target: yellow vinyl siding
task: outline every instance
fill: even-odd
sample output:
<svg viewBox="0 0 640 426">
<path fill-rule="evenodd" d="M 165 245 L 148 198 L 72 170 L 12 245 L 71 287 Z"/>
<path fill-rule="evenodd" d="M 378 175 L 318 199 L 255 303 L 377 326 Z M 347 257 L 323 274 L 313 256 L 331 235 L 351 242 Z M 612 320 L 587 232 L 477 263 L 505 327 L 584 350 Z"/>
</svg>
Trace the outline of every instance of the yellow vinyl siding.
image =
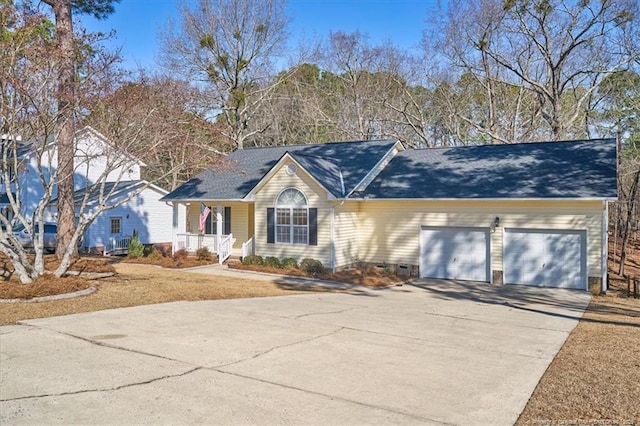
<svg viewBox="0 0 640 426">
<path fill-rule="evenodd" d="M 335 252 L 336 266 L 345 266 L 353 263 L 357 260 L 359 255 L 358 246 L 358 231 L 359 223 L 358 202 L 345 202 L 344 204 L 335 206 Z"/>
<path fill-rule="evenodd" d="M 327 192 L 311 178 L 301 167 L 297 167 L 297 173 L 291 177 L 284 170 L 289 163 L 287 160 L 257 191 L 254 198 L 255 210 L 255 246 L 257 255 L 266 256 L 274 256 L 279 258 L 292 257 L 298 260 L 309 257 L 319 260 L 327 267 L 331 267 L 331 208 L 327 200 Z M 294 187 L 302 191 L 306 196 L 309 208 L 317 208 L 317 245 L 287 244 L 278 243 L 272 244 L 267 244 L 267 208 L 273 208 L 277 197 L 281 191 L 289 187 Z"/>
<path fill-rule="evenodd" d="M 238 250 L 241 250 L 242 245 L 249 237 L 248 230 L 248 225 L 250 221 L 249 213 L 250 207 L 248 203 L 238 202 L 223 202 L 220 203 L 222 207 L 231 207 L 231 232 L 235 240 L 233 245 L 234 255 L 238 255 Z M 198 233 L 200 210 L 201 208 L 200 203 L 191 203 L 187 208 L 187 222 L 186 231 L 189 233 Z M 203 202 L 212 209 L 218 206 L 218 202 Z"/>
<path fill-rule="evenodd" d="M 241 250 L 242 244 L 248 240 L 249 236 L 248 232 L 249 214 L 249 206 L 247 203 L 237 202 L 231 202 L 223 204 L 226 207 L 231 207 L 231 232 L 235 240 L 233 246 L 235 256 L 237 250 Z"/>
<path fill-rule="evenodd" d="M 502 270 L 503 228 L 564 229 L 587 230 L 587 263 L 589 276 L 599 276 L 601 272 L 601 228 L 602 206 L 600 201 L 453 201 L 446 202 L 434 201 L 377 201 L 373 200 L 360 203 L 358 236 L 359 258 L 369 262 L 410 263 L 419 265 L 419 240 L 420 226 L 489 227 L 496 217 L 500 217 L 500 225 L 491 236 L 492 270 Z"/>
</svg>

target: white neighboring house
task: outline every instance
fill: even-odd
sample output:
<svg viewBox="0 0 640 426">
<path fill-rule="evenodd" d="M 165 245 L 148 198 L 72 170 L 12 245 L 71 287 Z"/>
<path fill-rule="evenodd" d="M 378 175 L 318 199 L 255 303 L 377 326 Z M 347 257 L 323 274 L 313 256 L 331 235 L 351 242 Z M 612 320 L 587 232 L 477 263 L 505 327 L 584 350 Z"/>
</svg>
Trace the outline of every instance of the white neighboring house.
<svg viewBox="0 0 640 426">
<path fill-rule="evenodd" d="M 145 244 L 172 244 L 172 238 L 174 209 L 171 204 L 159 201 L 168 192 L 141 179 L 141 167 L 147 166 L 140 160 L 122 153 L 109 139 L 88 125 L 75 134 L 74 181 L 77 215 L 86 190 L 92 191 L 84 212 L 89 215 L 97 206 L 100 183 L 104 183 L 103 190 L 105 194 L 113 189 L 113 194 L 108 203 L 110 205 L 130 197 L 121 205 L 103 212 L 87 228 L 80 247 L 86 251 L 105 253 L 125 252 L 134 230 L 138 232 L 141 242 Z M 27 217 L 31 217 L 44 193 L 44 189 L 40 181 L 40 166 L 46 179 L 50 178 L 50 172 L 58 166 L 57 145 L 51 141 L 39 156 L 35 150 L 22 149 L 19 155 L 24 159 L 16 175 L 19 185 L 19 197 L 22 204 L 22 213 Z M 45 215 L 46 221 L 55 221 L 57 208 L 57 188 L 53 187 L 52 202 Z M 11 185 L 0 187 L 0 203 L 6 201 L 6 193 L 1 193 L 9 189 L 15 193 L 15 185 Z M 185 207 L 176 209 L 176 221 L 185 216 Z M 0 207 L 7 207 L 8 202 Z"/>
<path fill-rule="evenodd" d="M 144 180 L 134 180 L 132 181 L 108 182 L 104 184 L 103 189 L 105 193 L 113 191 L 109 201 L 109 206 L 121 202 L 118 206 L 100 214 L 86 229 L 80 247 L 84 251 L 112 254 L 118 254 L 125 253 L 134 231 L 138 233 L 140 240 L 143 244 L 165 245 L 168 251 L 172 240 L 174 218 L 177 224 L 184 222 L 186 208 L 178 208 L 176 212 L 177 217 L 173 217 L 174 211 L 173 206 L 159 200 L 169 192 Z M 84 214 L 91 214 L 98 207 L 100 184 L 89 188 L 91 194 L 84 210 Z M 75 192 L 75 205 L 80 206 L 85 195 L 85 188 Z M 55 218 L 56 206 L 56 200 L 54 200 L 50 209 L 50 218 Z M 76 214 L 81 214 L 77 209 Z"/>
</svg>

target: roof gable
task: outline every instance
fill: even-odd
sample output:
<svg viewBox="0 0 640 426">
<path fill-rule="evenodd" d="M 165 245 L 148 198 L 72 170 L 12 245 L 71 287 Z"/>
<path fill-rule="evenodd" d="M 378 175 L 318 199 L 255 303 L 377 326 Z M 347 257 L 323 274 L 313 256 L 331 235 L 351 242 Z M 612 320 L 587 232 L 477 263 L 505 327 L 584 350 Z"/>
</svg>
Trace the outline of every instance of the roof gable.
<svg viewBox="0 0 640 426">
<path fill-rule="evenodd" d="M 308 173 L 334 197 L 343 197 L 342 183 L 344 183 L 346 194 L 355 187 L 376 165 L 398 141 L 392 140 L 382 140 L 380 141 L 362 141 L 255 148 L 238 150 L 229 155 L 224 165 L 215 169 L 208 170 L 191 179 L 163 198 L 165 201 L 178 200 L 243 200 L 279 162 L 285 154 L 289 154 Z"/>
</svg>

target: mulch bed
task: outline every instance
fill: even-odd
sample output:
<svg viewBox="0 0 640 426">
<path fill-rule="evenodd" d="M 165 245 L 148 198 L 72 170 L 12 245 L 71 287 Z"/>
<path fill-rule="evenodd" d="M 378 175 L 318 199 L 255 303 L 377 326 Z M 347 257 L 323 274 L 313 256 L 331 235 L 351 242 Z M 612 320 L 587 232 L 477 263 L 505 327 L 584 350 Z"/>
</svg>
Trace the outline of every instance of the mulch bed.
<svg viewBox="0 0 640 426">
<path fill-rule="evenodd" d="M 47 274 L 40 277 L 30 284 L 22 284 L 15 280 L 0 282 L 0 299 L 30 299 L 36 297 L 49 296 L 70 293 L 88 288 L 92 285 L 83 278 L 75 276 L 65 276 L 58 279 L 52 275 Z"/>
<path fill-rule="evenodd" d="M 158 258 L 143 257 L 137 258 L 127 257 L 121 260 L 124 263 L 143 264 L 160 266 L 164 268 L 178 269 L 209 265 L 217 263 L 217 258 L 214 257 L 208 260 L 200 260 L 194 257 L 180 257 L 176 258 L 167 256 Z"/>
<path fill-rule="evenodd" d="M 75 292 L 89 288 L 92 284 L 82 277 L 69 275 L 57 278 L 51 273 L 59 266 L 59 261 L 54 254 L 45 256 L 45 270 L 49 272 L 38 278 L 32 284 L 24 284 L 20 283 L 12 265 L 5 256 L 0 255 L 0 262 L 3 267 L 2 276 L 5 280 L 0 280 L 0 299 L 31 299 L 37 297 L 50 296 Z M 69 270 L 84 273 L 116 273 L 110 260 L 102 257 L 93 257 L 89 256 L 79 258 L 73 261 Z"/>
<path fill-rule="evenodd" d="M 228 263 L 229 268 L 236 269 L 285 275 L 313 278 L 332 281 L 342 282 L 370 287 L 382 287 L 396 284 L 405 281 L 405 278 L 393 274 L 389 274 L 372 269 L 367 270 L 359 269 L 352 269 L 334 273 L 328 272 L 317 274 L 308 273 L 299 269 L 289 269 L 279 268 L 261 265 L 246 265 L 239 262 Z"/>
</svg>

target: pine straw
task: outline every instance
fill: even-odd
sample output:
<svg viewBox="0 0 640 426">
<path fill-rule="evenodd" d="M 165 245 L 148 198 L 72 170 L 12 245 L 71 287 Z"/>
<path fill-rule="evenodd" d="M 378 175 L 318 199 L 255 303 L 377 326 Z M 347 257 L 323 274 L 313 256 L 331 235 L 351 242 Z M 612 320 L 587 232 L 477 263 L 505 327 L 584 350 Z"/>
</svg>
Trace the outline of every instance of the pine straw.
<svg viewBox="0 0 640 426">
<path fill-rule="evenodd" d="M 86 289 L 92 285 L 84 279 L 76 276 L 68 276 L 57 278 L 52 275 L 48 274 L 38 277 L 33 283 L 27 284 L 22 284 L 15 280 L 0 282 L 0 299 L 31 299 L 31 298 L 69 293 Z"/>
<path fill-rule="evenodd" d="M 118 275 L 105 279 L 91 281 L 91 285 L 97 288 L 96 292 L 90 295 L 73 299 L 29 303 L 23 302 L 0 305 L 0 325 L 10 324 L 24 319 L 39 318 L 116 308 L 177 301 L 213 300 L 220 299 L 287 295 L 304 293 L 314 289 L 297 290 L 272 282 L 208 275 L 162 269 L 155 266 L 121 263 L 113 265 Z"/>
<path fill-rule="evenodd" d="M 215 264 L 218 259 L 214 256 L 208 260 L 200 260 L 194 257 L 180 257 L 176 258 L 169 256 L 164 256 L 159 258 L 145 257 L 136 258 L 126 257 L 122 259 L 122 263 L 140 264 L 160 266 L 164 268 L 177 269 Z"/>
<path fill-rule="evenodd" d="M 342 282 L 370 287 L 382 287 L 396 284 L 406 279 L 395 275 L 382 272 L 371 268 L 367 270 L 359 269 L 346 270 L 334 273 L 328 272 L 314 275 L 298 269 L 287 269 L 261 265 L 247 265 L 237 262 L 228 264 L 229 268 L 284 275 L 288 275 L 302 277 L 316 278 L 324 280 Z"/>
<path fill-rule="evenodd" d="M 84 256 L 73 260 L 69 269 L 74 271 L 85 272 L 93 272 L 97 273 L 110 272 L 115 272 L 112 265 L 113 259 L 100 256 Z M 6 256 L 0 252 L 0 265 L 3 269 L 3 277 L 7 278 L 11 276 L 14 270 L 13 266 Z M 53 271 L 59 266 L 60 262 L 55 255 L 44 255 L 44 265 L 46 270 Z M 29 256 L 30 261 L 33 261 L 33 255 Z"/>
<path fill-rule="evenodd" d="M 516 424 L 523 425 L 609 424 L 631 425 L 640 423 L 640 300 L 599 296 L 594 298 L 585 314 L 545 373 Z"/>
</svg>

